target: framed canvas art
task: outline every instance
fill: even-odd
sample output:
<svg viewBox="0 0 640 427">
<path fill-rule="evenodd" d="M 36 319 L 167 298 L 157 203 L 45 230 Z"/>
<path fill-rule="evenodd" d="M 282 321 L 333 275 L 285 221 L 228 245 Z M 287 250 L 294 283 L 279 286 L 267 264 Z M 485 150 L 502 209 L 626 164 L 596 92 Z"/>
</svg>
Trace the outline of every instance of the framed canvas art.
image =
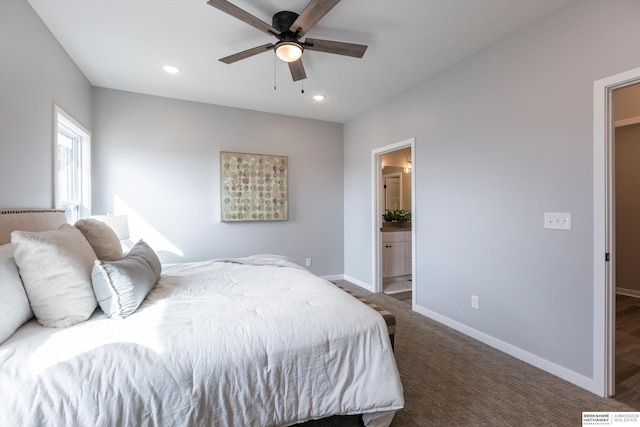
<svg viewBox="0 0 640 427">
<path fill-rule="evenodd" d="M 221 152 L 220 164 L 221 170 L 221 218 L 222 222 L 243 221 L 280 221 L 288 219 L 288 160 L 286 156 L 225 152 Z"/>
</svg>

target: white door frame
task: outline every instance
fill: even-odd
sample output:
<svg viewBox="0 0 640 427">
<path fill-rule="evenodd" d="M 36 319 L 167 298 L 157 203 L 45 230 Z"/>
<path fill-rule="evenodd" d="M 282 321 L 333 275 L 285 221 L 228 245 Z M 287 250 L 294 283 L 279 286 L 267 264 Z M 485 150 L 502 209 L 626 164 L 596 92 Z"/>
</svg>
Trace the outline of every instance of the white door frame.
<svg viewBox="0 0 640 427">
<path fill-rule="evenodd" d="M 372 261 L 373 269 L 372 274 L 373 284 L 373 292 L 381 292 L 383 283 L 382 276 L 381 232 L 380 234 L 381 219 L 379 212 L 381 193 L 381 178 L 380 180 L 382 166 L 381 159 L 382 154 L 408 147 L 411 147 L 411 163 L 412 167 L 411 182 L 411 201 L 412 223 L 411 237 L 412 241 L 412 306 L 415 306 L 416 296 L 416 285 L 417 281 L 416 270 L 416 250 L 417 244 L 415 236 L 416 230 L 416 218 L 415 213 L 416 199 L 415 194 L 416 184 L 415 173 L 416 169 L 415 154 L 415 138 L 410 138 L 406 140 L 372 150 L 372 159 L 371 163 L 372 179 L 372 199 L 373 203 L 371 211 L 373 212 L 372 231 L 372 240 L 373 244 L 372 257 Z"/>
<path fill-rule="evenodd" d="M 615 223 L 613 219 L 614 207 L 613 193 L 614 189 L 613 138 L 614 126 L 612 114 L 612 94 L 613 90 L 640 82 L 640 67 L 594 82 L 594 144 L 593 148 L 594 186 L 594 251 L 593 255 L 594 275 L 594 323 L 593 378 L 597 393 L 607 398 L 615 394 L 615 278 L 614 229 Z M 606 254 L 610 254 L 610 262 L 605 261 Z"/>
</svg>

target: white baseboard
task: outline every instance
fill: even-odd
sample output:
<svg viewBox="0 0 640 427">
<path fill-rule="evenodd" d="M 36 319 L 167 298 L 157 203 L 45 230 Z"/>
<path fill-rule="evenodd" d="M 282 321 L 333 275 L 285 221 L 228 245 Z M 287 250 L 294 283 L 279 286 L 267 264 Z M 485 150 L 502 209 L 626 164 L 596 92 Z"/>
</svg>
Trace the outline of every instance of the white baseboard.
<svg viewBox="0 0 640 427">
<path fill-rule="evenodd" d="M 321 278 L 322 278 L 329 281 L 340 280 L 344 280 L 344 275 L 340 274 L 336 275 L 331 275 L 321 276 Z"/>
<path fill-rule="evenodd" d="M 418 305 L 414 303 L 413 310 L 429 318 L 454 329 L 481 342 L 543 370 L 587 390 L 599 395 L 600 389 L 593 378 L 586 377 L 519 348 L 489 335 Z"/>
<path fill-rule="evenodd" d="M 632 289 L 623 288 L 617 287 L 616 289 L 616 293 L 619 294 L 637 298 L 640 298 L 640 291 Z"/>
<path fill-rule="evenodd" d="M 367 290 L 371 292 L 375 292 L 372 285 L 361 281 L 352 277 L 348 275 L 343 275 L 343 279 L 348 281 Z"/>
<path fill-rule="evenodd" d="M 329 281 L 340 280 L 345 280 L 349 282 L 365 289 L 369 291 L 373 292 L 373 286 L 347 275 L 341 274 L 337 274 L 339 275 L 334 275 L 320 276 L 324 279 Z"/>
</svg>

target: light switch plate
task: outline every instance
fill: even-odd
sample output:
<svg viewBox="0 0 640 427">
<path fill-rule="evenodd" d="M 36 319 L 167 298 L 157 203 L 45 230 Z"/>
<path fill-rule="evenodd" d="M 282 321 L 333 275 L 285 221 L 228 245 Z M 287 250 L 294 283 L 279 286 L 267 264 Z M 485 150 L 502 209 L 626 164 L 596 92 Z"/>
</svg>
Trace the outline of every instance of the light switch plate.
<svg viewBox="0 0 640 427">
<path fill-rule="evenodd" d="M 562 213 L 544 212 L 544 229 L 571 230 L 571 213 Z"/>
</svg>

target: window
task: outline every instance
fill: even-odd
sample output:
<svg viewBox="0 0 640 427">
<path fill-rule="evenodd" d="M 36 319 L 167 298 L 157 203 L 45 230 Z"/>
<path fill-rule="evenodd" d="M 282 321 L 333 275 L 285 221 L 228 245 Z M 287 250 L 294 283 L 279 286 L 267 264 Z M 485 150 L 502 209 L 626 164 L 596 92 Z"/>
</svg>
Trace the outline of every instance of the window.
<svg viewBox="0 0 640 427">
<path fill-rule="evenodd" d="M 55 202 L 56 208 L 65 210 L 67 219 L 71 223 L 90 215 L 90 133 L 56 105 L 55 110 Z"/>
</svg>

